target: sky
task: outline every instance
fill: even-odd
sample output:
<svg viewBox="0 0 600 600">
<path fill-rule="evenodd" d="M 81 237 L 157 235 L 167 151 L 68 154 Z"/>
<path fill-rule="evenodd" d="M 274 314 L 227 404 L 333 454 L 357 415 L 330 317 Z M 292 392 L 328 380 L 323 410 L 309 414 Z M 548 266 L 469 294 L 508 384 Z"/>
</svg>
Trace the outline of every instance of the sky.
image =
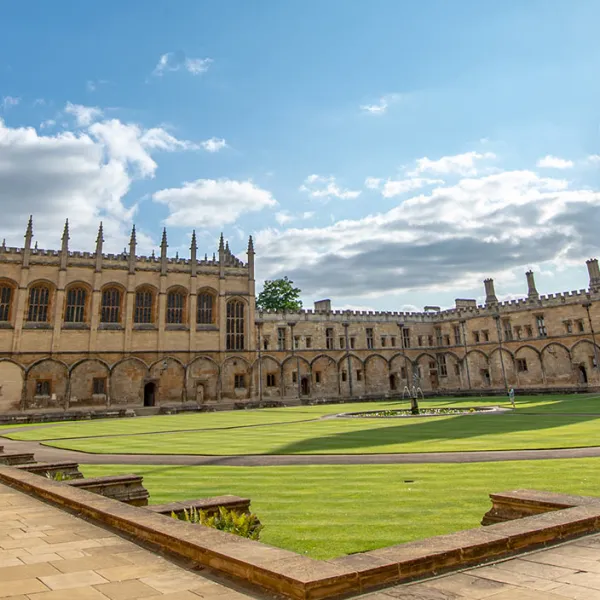
<svg viewBox="0 0 600 600">
<path fill-rule="evenodd" d="M 236 255 L 244 261 L 248 236 L 254 236 L 258 291 L 263 281 L 287 275 L 302 291 L 304 305 L 329 297 L 334 309 L 419 310 L 425 305 L 452 306 L 455 298 L 484 299 L 483 278 L 493 277 L 500 300 L 526 295 L 525 271 L 533 268 L 540 294 L 587 288 L 586 259 L 600 255 L 600 35 L 600 3 L 596 0 L 505 0 L 498 2 L 427 0 L 224 0 L 32 1 L 2 4 L 0 15 L 0 235 L 8 245 L 21 246 L 28 217 L 34 215 L 34 239 L 41 248 L 59 248 L 65 219 L 69 218 L 71 249 L 93 251 L 100 220 L 105 228 L 105 251 L 120 252 L 128 245 L 132 224 L 136 226 L 139 255 L 158 250 L 163 226 L 167 229 L 170 256 L 188 257 L 192 229 L 196 231 L 200 254 L 215 252 L 221 230 Z"/>
</svg>

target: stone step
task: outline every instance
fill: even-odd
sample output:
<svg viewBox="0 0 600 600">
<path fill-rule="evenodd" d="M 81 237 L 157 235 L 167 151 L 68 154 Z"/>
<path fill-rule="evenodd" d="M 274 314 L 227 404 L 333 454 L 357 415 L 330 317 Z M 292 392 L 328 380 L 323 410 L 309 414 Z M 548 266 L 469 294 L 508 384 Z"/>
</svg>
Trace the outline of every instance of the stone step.
<svg viewBox="0 0 600 600">
<path fill-rule="evenodd" d="M 15 466 L 17 465 L 34 463 L 35 462 L 33 453 L 2 453 L 0 456 L 0 465 Z"/>
<path fill-rule="evenodd" d="M 105 476 L 86 479 L 79 479 L 65 482 L 69 486 L 85 489 L 94 493 L 118 500 L 127 504 L 138 506 L 148 506 L 149 491 L 142 485 L 143 477 L 135 474 L 127 474 L 125 475 Z"/>
<path fill-rule="evenodd" d="M 32 464 L 26 464 L 18 465 L 16 468 L 30 472 L 42 476 L 53 475 L 59 473 L 63 473 L 71 480 L 83 478 L 83 474 L 80 472 L 78 463 L 70 461 L 59 461 L 57 462 L 36 462 Z"/>
<path fill-rule="evenodd" d="M 183 514 L 184 510 L 188 510 L 195 507 L 199 512 L 201 510 L 210 515 L 215 514 L 221 506 L 241 514 L 250 512 L 250 499 L 229 495 L 188 500 L 157 505 L 150 505 L 145 508 L 159 514 L 170 515 L 174 513 L 177 515 Z"/>
</svg>

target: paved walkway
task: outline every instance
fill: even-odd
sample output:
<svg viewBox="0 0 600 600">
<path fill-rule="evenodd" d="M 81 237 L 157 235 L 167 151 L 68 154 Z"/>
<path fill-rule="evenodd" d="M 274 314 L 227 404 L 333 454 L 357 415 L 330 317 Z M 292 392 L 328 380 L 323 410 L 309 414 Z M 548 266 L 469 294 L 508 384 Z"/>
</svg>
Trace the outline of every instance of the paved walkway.
<svg viewBox="0 0 600 600">
<path fill-rule="evenodd" d="M 137 599 L 192 600 L 249 600 L 253 598 L 267 598 L 233 588 L 231 583 L 200 571 L 187 570 L 115 534 L 6 486 L 0 483 L 0 597 L 15 600 L 133 600 Z"/>
<path fill-rule="evenodd" d="M 600 536 L 595 534 L 561 546 L 524 555 L 515 558 L 414 584 L 396 586 L 362 596 L 360 600 L 465 600 L 487 599 L 492 600 L 563 600 L 567 599 L 588 600 L 600 600 Z"/>
<path fill-rule="evenodd" d="M 35 454 L 36 460 L 46 462 L 69 460 L 85 464 L 163 465 L 185 466 L 206 465 L 231 466 L 273 466 L 306 465 L 383 464 L 454 463 L 469 463 L 524 460 L 537 460 L 600 457 L 600 447 L 590 447 L 559 449 L 452 452 L 378 454 L 343 454 L 329 455 L 323 454 L 301 455 L 255 455 L 233 456 L 134 454 L 95 454 L 49 447 L 38 442 L 28 441 L 18 441 L 0 437 L 0 445 L 4 445 L 4 452 L 30 452 Z"/>
</svg>

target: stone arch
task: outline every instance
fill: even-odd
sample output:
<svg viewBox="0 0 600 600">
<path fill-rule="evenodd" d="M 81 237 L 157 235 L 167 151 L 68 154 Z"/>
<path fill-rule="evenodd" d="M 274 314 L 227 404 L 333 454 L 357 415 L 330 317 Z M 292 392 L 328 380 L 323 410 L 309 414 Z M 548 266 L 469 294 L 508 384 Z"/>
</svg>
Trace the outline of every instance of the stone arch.
<svg viewBox="0 0 600 600">
<path fill-rule="evenodd" d="M 186 370 L 187 400 L 201 404 L 208 402 L 216 402 L 218 398 L 218 389 L 220 369 L 218 364 L 211 357 L 201 356 L 191 361 L 188 365 Z"/>
<path fill-rule="evenodd" d="M 66 406 L 68 396 L 69 378 L 67 365 L 61 361 L 50 358 L 46 358 L 38 361 L 29 366 L 26 373 L 25 396 L 25 408 L 57 408 Z"/>
<path fill-rule="evenodd" d="M 130 404 L 139 406 L 143 404 L 143 388 L 148 375 L 148 367 L 146 363 L 137 357 L 128 357 L 118 362 L 111 368 L 110 377 L 110 388 L 111 404 Z"/>
<path fill-rule="evenodd" d="M 337 363 L 332 357 L 326 354 L 320 354 L 311 361 L 312 381 L 312 396 L 319 398 L 331 398 L 339 396 L 338 368 Z"/>
<path fill-rule="evenodd" d="M 288 356 L 282 363 L 281 367 L 282 379 L 282 383 L 281 387 L 283 396 L 292 397 L 297 397 L 302 394 L 301 386 L 303 377 L 308 379 L 308 389 L 310 390 L 311 369 L 309 361 L 298 355 Z"/>
<path fill-rule="evenodd" d="M 445 355 L 446 363 L 446 376 L 441 378 L 441 387 L 454 390 L 459 390 L 468 387 L 468 384 L 464 367 L 464 359 L 452 350 L 447 350 L 442 353 Z"/>
<path fill-rule="evenodd" d="M 84 359 L 72 365 L 69 372 L 70 376 L 69 406 L 79 406 L 104 405 L 108 403 L 109 393 L 108 385 L 110 377 L 110 370 L 107 364 L 103 361 L 99 359 Z M 98 382 L 98 390 L 104 388 L 104 393 L 95 393 L 94 384 L 95 379 L 100 380 L 104 380 L 104 383 Z"/>
<path fill-rule="evenodd" d="M 282 374 L 281 363 L 273 356 L 266 354 L 256 359 L 252 366 L 253 372 L 253 384 L 256 396 L 260 394 L 259 383 L 259 378 L 262 372 L 262 379 L 261 386 L 263 398 L 273 398 L 281 396 L 281 390 Z"/>
<path fill-rule="evenodd" d="M 533 346 L 527 344 L 517 348 L 514 354 L 517 379 L 517 387 L 538 387 L 544 383 L 544 374 L 542 365 L 541 354 L 539 350 Z"/>
<path fill-rule="evenodd" d="M 517 381 L 514 357 L 513 353 L 503 347 L 495 347 L 490 353 L 488 358 L 490 367 L 492 382 L 492 386 L 500 388 L 516 386 Z M 506 387 L 505 384 L 505 377 L 506 379 Z"/>
<path fill-rule="evenodd" d="M 442 383 L 438 371 L 438 364 L 436 355 L 428 352 L 424 352 L 415 357 L 414 369 L 418 376 L 418 383 L 415 384 L 419 386 L 424 390 L 430 390 L 434 392 L 440 388 Z M 413 382 L 409 382 L 409 387 L 413 386 Z"/>
<path fill-rule="evenodd" d="M 24 370 L 22 366 L 12 360 L 0 358 L 0 413 L 13 412 L 20 410 L 22 394 L 23 394 Z"/>
<path fill-rule="evenodd" d="M 231 399 L 247 399 L 251 397 L 252 389 L 252 367 L 248 361 L 244 358 L 239 356 L 230 356 L 221 364 L 220 383 L 221 397 Z M 241 383 L 245 387 L 239 387 Z"/>
<path fill-rule="evenodd" d="M 390 392 L 394 394 L 403 392 L 405 385 L 412 389 L 413 381 L 413 375 L 414 371 L 413 364 L 409 357 L 402 353 L 396 353 L 389 361 L 389 374 L 388 381 Z"/>
<path fill-rule="evenodd" d="M 378 395 L 386 394 L 390 391 L 389 364 L 387 360 L 381 355 L 376 353 L 368 356 L 364 361 L 365 375 L 365 390 L 367 394 Z"/>
<path fill-rule="evenodd" d="M 465 358 L 467 362 L 469 371 L 469 375 L 471 383 L 471 387 L 476 389 L 483 388 L 487 388 L 491 387 L 492 383 L 489 360 L 487 355 L 482 351 L 477 349 L 473 349 L 468 351 Z"/>
<path fill-rule="evenodd" d="M 151 364 L 149 370 L 149 379 L 156 384 L 155 399 L 157 404 L 180 403 L 184 401 L 185 375 L 185 367 L 179 359 L 173 357 L 167 356 Z"/>
<path fill-rule="evenodd" d="M 339 359 L 338 363 L 340 390 L 341 396 L 363 396 L 365 393 L 365 370 L 363 361 L 357 356 L 353 354 L 349 354 Z"/>
<path fill-rule="evenodd" d="M 585 368 L 585 378 L 588 383 L 597 385 L 600 382 L 599 371 L 596 364 L 596 357 L 600 358 L 600 350 L 596 344 L 596 353 L 594 350 L 594 345 L 591 339 L 582 339 L 572 346 L 570 351 L 571 355 L 571 360 L 577 375 L 581 372 L 581 367 Z"/>
<path fill-rule="evenodd" d="M 571 359 L 571 354 L 567 347 L 558 342 L 551 342 L 544 347 L 541 352 L 542 362 L 547 382 L 553 385 L 572 385 L 576 383 L 576 379 Z"/>
</svg>

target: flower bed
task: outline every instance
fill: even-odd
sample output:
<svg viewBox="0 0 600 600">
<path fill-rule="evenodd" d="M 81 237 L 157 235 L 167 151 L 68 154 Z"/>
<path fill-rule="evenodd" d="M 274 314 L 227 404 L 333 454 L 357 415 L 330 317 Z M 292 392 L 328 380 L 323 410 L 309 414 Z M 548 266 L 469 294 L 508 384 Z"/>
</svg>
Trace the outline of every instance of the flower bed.
<svg viewBox="0 0 600 600">
<path fill-rule="evenodd" d="M 355 418 L 392 418 L 421 416 L 425 417 L 430 416 L 464 415 L 480 413 L 501 412 L 505 410 L 497 406 L 485 406 L 481 407 L 469 407 L 453 408 L 449 407 L 427 408 L 419 408 L 419 414 L 413 414 L 410 409 L 401 409 L 374 411 L 369 411 L 353 413 L 344 413 L 337 415 L 338 417 Z"/>
</svg>

